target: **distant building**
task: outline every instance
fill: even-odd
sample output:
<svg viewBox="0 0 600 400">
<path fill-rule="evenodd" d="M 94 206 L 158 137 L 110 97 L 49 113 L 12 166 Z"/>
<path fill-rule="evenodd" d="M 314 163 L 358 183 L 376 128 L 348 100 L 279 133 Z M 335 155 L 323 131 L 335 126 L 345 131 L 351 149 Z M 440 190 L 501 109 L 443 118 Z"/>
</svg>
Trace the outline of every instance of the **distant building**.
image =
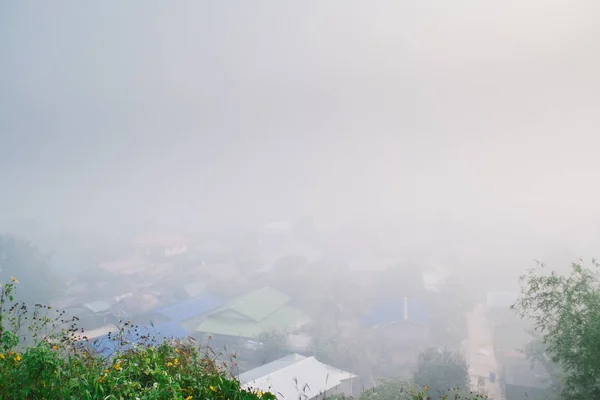
<svg viewBox="0 0 600 400">
<path fill-rule="evenodd" d="M 102 331 L 103 335 L 93 338 L 89 337 L 86 346 L 91 350 L 104 357 L 111 357 L 116 355 L 120 351 L 124 351 L 131 348 L 136 344 L 158 344 L 162 343 L 166 340 L 177 339 L 183 339 L 188 336 L 186 331 L 178 324 L 174 322 L 169 322 L 154 326 L 146 325 L 136 327 L 135 330 L 127 331 L 118 336 L 115 328 L 106 333 L 106 327 Z"/>
<path fill-rule="evenodd" d="M 182 254 L 187 252 L 189 248 L 190 240 L 187 236 L 179 235 L 172 235 L 164 234 L 150 233 L 139 237 L 135 241 L 135 247 L 138 254 L 145 256 L 156 256 L 167 257 Z"/>
<path fill-rule="evenodd" d="M 418 353 L 428 346 L 430 338 L 430 309 L 428 304 L 424 301 L 407 297 L 392 299 L 384 299 L 375 301 L 370 311 L 361 317 L 361 326 L 371 329 L 371 334 L 377 337 L 379 341 L 387 346 L 387 356 L 390 362 L 398 366 L 409 368 L 414 361 Z"/>
<path fill-rule="evenodd" d="M 398 299 L 377 300 L 369 312 L 362 317 L 361 324 L 366 327 L 376 327 L 399 322 L 409 322 L 417 325 L 428 326 L 430 322 L 430 312 L 428 304 L 426 302 L 404 296 Z"/>
<path fill-rule="evenodd" d="M 233 299 L 229 303 L 210 313 L 196 329 L 196 331 L 212 335 L 219 335 L 252 339 L 258 338 L 260 334 L 272 331 L 287 332 L 295 331 L 307 323 L 309 319 L 302 311 L 290 305 L 291 297 L 272 288 L 265 287 Z"/>
<path fill-rule="evenodd" d="M 322 363 L 313 357 L 307 357 L 297 354 L 292 354 L 239 375 L 239 380 L 244 388 L 251 388 L 255 390 L 270 391 L 280 400 L 301 399 L 306 400 L 321 399 L 336 395 L 344 395 L 351 396 L 359 393 L 359 388 L 354 387 L 356 375 Z"/>
</svg>

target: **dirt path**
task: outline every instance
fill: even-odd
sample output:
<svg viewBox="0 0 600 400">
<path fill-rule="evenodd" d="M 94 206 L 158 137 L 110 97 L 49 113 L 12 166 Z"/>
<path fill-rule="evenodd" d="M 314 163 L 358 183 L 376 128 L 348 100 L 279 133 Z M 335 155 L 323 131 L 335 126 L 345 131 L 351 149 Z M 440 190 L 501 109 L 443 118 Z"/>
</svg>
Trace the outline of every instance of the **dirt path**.
<svg viewBox="0 0 600 400">
<path fill-rule="evenodd" d="M 472 390 L 477 390 L 483 388 L 492 400 L 503 400 L 502 394 L 499 382 L 500 375 L 498 365 L 494 353 L 493 338 L 486 310 L 484 305 L 478 304 L 467 316 L 467 320 L 468 338 L 465 344 L 465 352 L 468 363 Z M 490 380 L 492 374 L 495 374 L 495 382 Z"/>
</svg>

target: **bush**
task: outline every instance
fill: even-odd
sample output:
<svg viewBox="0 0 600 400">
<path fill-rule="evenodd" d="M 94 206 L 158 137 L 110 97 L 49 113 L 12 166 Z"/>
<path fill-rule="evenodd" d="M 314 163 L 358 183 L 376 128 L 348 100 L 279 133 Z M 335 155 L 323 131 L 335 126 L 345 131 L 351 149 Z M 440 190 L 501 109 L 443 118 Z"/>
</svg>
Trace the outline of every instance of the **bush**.
<svg viewBox="0 0 600 400">
<path fill-rule="evenodd" d="M 86 346 L 86 340 L 76 326 L 76 320 L 64 320 L 60 312 L 53 313 L 49 308 L 38 305 L 31 316 L 23 304 L 13 302 L 16 279 L 11 283 L 2 285 L 0 295 L 0 383 L 0 398 L 5 399 L 166 399 L 190 400 L 194 399 L 235 400 L 275 400 L 274 394 L 242 389 L 239 382 L 218 365 L 209 352 L 201 353 L 190 343 L 175 341 L 159 343 L 153 340 L 139 341 L 120 347 L 119 351 L 109 358 L 100 357 Z M 121 341 L 124 336 L 115 334 L 110 340 Z"/>
</svg>

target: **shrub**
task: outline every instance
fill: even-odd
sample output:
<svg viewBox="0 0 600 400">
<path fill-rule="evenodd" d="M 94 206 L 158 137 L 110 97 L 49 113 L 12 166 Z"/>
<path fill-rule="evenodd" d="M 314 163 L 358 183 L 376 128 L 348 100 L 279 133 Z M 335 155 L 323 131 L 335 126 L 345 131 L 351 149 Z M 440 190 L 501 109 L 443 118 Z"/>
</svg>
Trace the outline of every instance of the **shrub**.
<svg viewBox="0 0 600 400">
<path fill-rule="evenodd" d="M 226 373 L 207 352 L 201 353 L 193 344 L 180 341 L 167 341 L 160 344 L 154 340 L 139 341 L 123 346 L 111 357 L 100 357 L 86 345 L 86 339 L 76 325 L 76 320 L 62 320 L 64 314 L 39 305 L 31 316 L 24 305 L 13 301 L 16 278 L 13 282 L 3 285 L 0 294 L 0 386 L 0 399 L 147 399 L 152 400 L 167 399 L 190 400 L 194 399 L 235 400 L 275 400 L 274 394 L 242 389 L 238 381 Z M 110 340 L 123 341 L 122 330 Z"/>
</svg>

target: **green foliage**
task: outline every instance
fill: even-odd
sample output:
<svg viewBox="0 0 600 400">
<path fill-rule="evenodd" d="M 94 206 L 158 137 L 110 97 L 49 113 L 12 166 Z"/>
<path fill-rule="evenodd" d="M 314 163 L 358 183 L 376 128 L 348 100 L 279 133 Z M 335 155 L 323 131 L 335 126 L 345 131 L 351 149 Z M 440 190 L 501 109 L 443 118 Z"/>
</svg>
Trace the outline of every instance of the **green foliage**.
<svg viewBox="0 0 600 400">
<path fill-rule="evenodd" d="M 534 325 L 535 332 L 542 339 L 539 343 L 531 345 L 528 350 L 530 358 L 543 363 L 553 378 L 554 387 L 561 390 L 561 398 L 567 400 L 600 398 L 600 284 L 599 265 L 594 259 L 591 268 L 586 268 L 581 264 L 573 263 L 571 272 L 567 277 L 554 272 L 542 274 L 544 264 L 538 264 L 537 268 L 532 268 L 521 279 L 522 288 L 520 296 L 513 308 L 521 317 L 530 319 Z"/>
<path fill-rule="evenodd" d="M 441 349 L 431 348 L 421 353 L 418 358 L 417 363 L 417 367 L 412 378 L 415 384 L 421 387 L 428 385 L 431 395 L 440 398 L 450 390 L 455 389 L 459 392 L 467 390 L 469 386 L 469 380 L 468 367 L 464 358 L 457 352 L 450 351 L 446 349 Z"/>
<path fill-rule="evenodd" d="M 271 362 L 288 354 L 288 343 L 286 334 L 284 332 L 272 331 L 267 331 L 269 332 L 264 332 L 259 335 L 258 341 L 262 343 L 261 349 L 263 358 L 262 362 L 265 363 Z"/>
<path fill-rule="evenodd" d="M 428 386 L 418 386 L 411 382 L 397 379 L 383 381 L 373 389 L 364 392 L 359 396 L 358 400 L 428 400 L 432 399 L 449 400 L 484 400 L 488 398 L 484 395 L 454 388 L 447 390 L 440 394 L 436 394 L 433 389 Z"/>
<path fill-rule="evenodd" d="M 154 345 L 150 342 L 133 344 L 109 359 L 97 356 L 84 345 L 74 322 L 63 320 L 60 312 L 53 317 L 46 307 L 39 305 L 31 315 L 25 306 L 13 302 L 15 282 L 4 285 L 0 302 L 0 383 L 0 398 L 5 399 L 143 399 L 154 400 L 167 399 L 190 400 L 194 399 L 231 400 L 276 400 L 273 394 L 243 389 L 238 381 L 228 375 L 208 353 L 202 355 L 193 345 L 175 341 Z M 22 339 L 28 336 L 30 343 L 24 343 Z M 22 335 L 24 329 L 30 334 Z M 122 340 L 121 336 L 112 340 Z"/>
</svg>

